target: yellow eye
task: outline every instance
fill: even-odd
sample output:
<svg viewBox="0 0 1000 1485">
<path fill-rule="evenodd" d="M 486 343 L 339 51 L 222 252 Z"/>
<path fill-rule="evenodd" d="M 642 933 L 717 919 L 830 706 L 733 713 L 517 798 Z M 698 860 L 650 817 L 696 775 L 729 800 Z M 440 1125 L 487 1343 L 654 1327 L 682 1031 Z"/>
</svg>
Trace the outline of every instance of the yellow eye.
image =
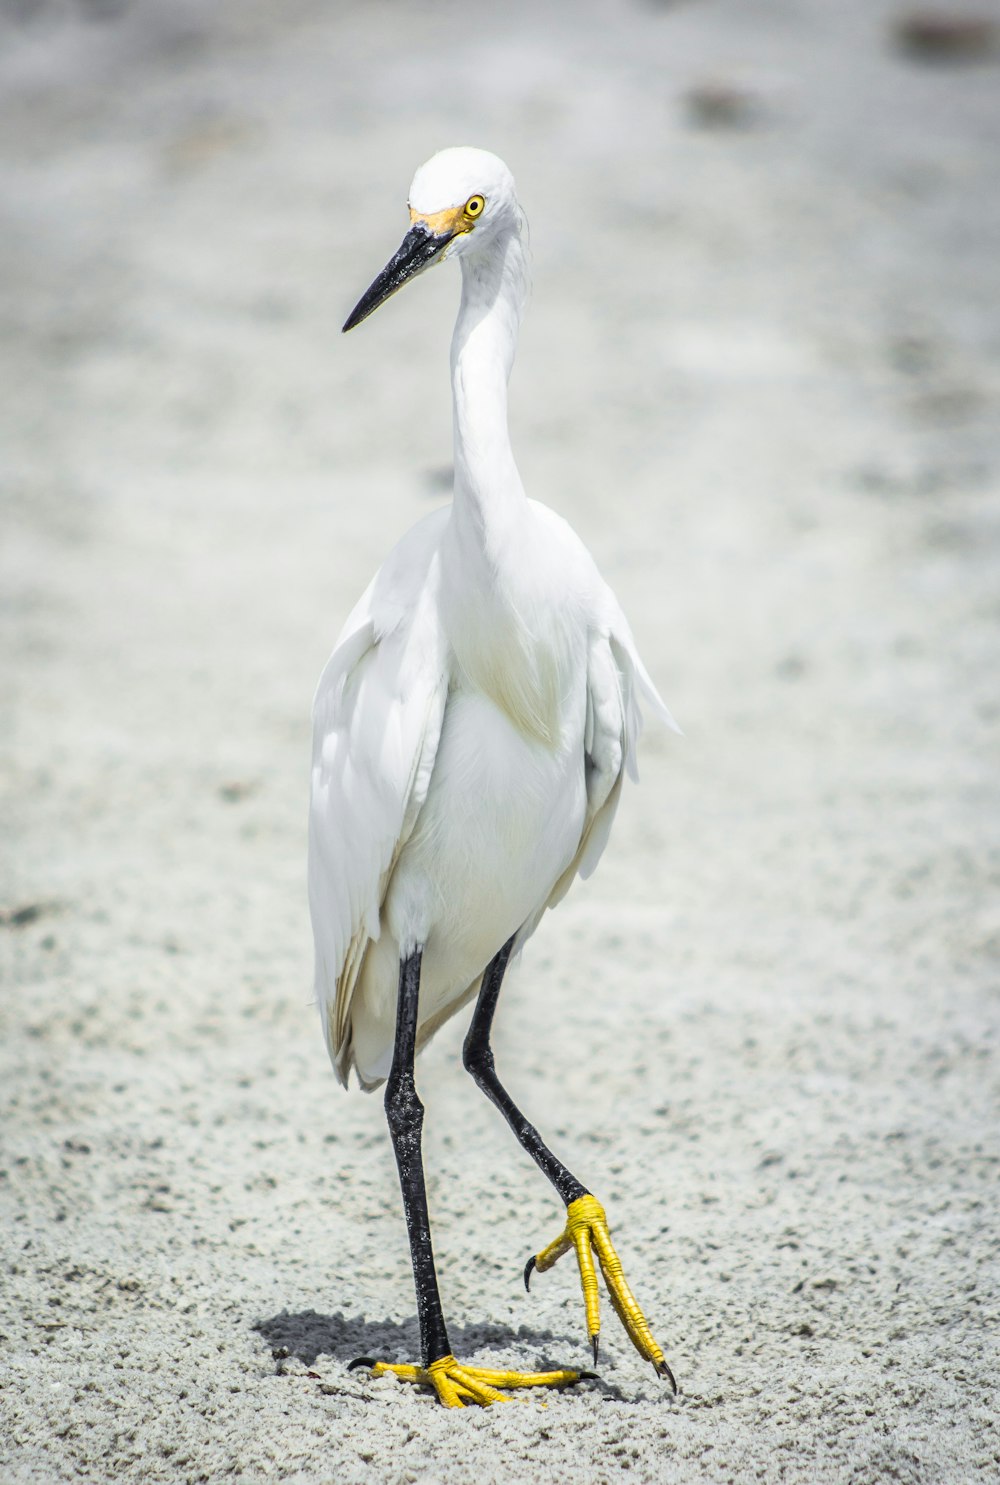
<svg viewBox="0 0 1000 1485">
<path fill-rule="evenodd" d="M 467 218 L 474 219 L 481 215 L 485 207 L 485 200 L 483 196 L 477 194 L 469 198 L 464 208 L 464 214 Z"/>
</svg>

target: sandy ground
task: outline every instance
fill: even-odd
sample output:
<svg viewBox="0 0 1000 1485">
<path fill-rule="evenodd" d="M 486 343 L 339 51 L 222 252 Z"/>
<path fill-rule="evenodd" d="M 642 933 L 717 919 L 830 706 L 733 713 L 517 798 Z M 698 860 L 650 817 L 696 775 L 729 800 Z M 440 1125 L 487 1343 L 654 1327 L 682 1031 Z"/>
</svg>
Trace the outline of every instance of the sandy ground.
<svg viewBox="0 0 1000 1485">
<path fill-rule="evenodd" d="M 892 40 L 893 7 L 870 0 L 552 5 L 114 4 L 20 3 L 0 21 L 4 776 L 9 789 L 3 870 L 0 1471 L 5 1481 L 646 1481 L 959 1482 L 997 1479 L 1000 855 L 1000 58 L 942 61 L 905 54 Z M 607 1317 L 600 1381 L 569 1395 L 455 1416 L 407 1389 L 345 1370 L 358 1352 L 413 1359 L 418 1342 L 407 1251 L 381 1102 L 335 1086 L 311 1003 L 304 836 L 310 693 L 342 618 L 391 540 L 447 490 L 450 428 L 446 359 L 458 279 L 433 273 L 345 340 L 342 317 L 399 241 L 412 168 L 437 147 L 459 141 L 494 147 L 514 168 L 533 227 L 536 284 L 513 386 L 512 426 L 527 487 L 573 520 L 619 593 L 685 740 L 652 730 L 602 868 L 543 925 L 501 1002 L 497 1059 L 516 1097 L 608 1207 L 625 1261 L 682 1385 L 674 1402 Z M 422 1059 L 427 1168 L 443 1290 L 456 1350 L 498 1363 L 586 1363 L 582 1305 L 568 1266 L 521 1287 L 522 1262 L 559 1229 L 559 1205 L 459 1066 L 456 1021 Z"/>
</svg>

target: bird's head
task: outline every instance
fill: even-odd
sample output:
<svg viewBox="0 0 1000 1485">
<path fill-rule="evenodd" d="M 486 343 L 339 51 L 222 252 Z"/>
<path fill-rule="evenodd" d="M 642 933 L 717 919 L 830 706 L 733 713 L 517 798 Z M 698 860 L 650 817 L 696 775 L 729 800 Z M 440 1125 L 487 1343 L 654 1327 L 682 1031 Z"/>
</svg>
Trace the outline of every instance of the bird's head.
<svg viewBox="0 0 1000 1485">
<path fill-rule="evenodd" d="M 364 294 L 342 327 L 345 332 L 355 327 L 401 287 L 432 264 L 454 256 L 483 249 L 502 232 L 516 228 L 520 219 L 513 178 L 503 161 L 488 151 L 467 147 L 453 147 L 437 153 L 416 171 L 409 193 L 410 227 L 399 249 Z"/>
</svg>

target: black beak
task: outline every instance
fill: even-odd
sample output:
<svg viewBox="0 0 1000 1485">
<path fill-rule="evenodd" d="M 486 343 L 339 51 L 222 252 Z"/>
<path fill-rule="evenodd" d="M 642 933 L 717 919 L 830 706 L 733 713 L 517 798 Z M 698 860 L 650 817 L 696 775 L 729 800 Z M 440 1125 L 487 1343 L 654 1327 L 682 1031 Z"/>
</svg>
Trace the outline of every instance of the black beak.
<svg viewBox="0 0 1000 1485">
<path fill-rule="evenodd" d="M 454 234 L 434 234 L 422 222 L 417 222 L 408 231 L 399 249 L 358 302 L 343 326 L 343 332 L 349 331 L 360 323 L 409 280 L 431 264 L 453 238 Z"/>
</svg>

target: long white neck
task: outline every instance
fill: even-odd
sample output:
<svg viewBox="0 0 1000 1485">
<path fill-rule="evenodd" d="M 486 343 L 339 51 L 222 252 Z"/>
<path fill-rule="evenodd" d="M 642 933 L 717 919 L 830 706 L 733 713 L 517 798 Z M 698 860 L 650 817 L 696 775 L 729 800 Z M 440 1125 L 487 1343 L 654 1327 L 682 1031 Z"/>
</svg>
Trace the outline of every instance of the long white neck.
<svg viewBox="0 0 1000 1485">
<path fill-rule="evenodd" d="M 507 388 L 527 286 L 526 248 L 519 231 L 513 229 L 476 253 L 462 255 L 463 293 L 452 345 L 455 487 L 448 539 L 443 545 L 443 611 L 451 645 L 465 683 L 489 696 L 527 737 L 551 747 L 560 738 L 560 703 L 566 689 L 557 618 L 544 620 L 539 607 L 537 556 L 528 530 L 530 511 L 511 450 L 507 421 Z"/>
<path fill-rule="evenodd" d="M 462 255 L 462 298 L 451 347 L 454 431 L 455 484 L 453 518 L 461 547 L 472 557 L 472 546 L 493 561 L 512 525 L 524 511 L 525 496 L 511 448 L 507 420 L 507 389 L 527 287 L 527 251 L 518 229 L 513 229 L 489 243 L 481 252 Z"/>
</svg>

